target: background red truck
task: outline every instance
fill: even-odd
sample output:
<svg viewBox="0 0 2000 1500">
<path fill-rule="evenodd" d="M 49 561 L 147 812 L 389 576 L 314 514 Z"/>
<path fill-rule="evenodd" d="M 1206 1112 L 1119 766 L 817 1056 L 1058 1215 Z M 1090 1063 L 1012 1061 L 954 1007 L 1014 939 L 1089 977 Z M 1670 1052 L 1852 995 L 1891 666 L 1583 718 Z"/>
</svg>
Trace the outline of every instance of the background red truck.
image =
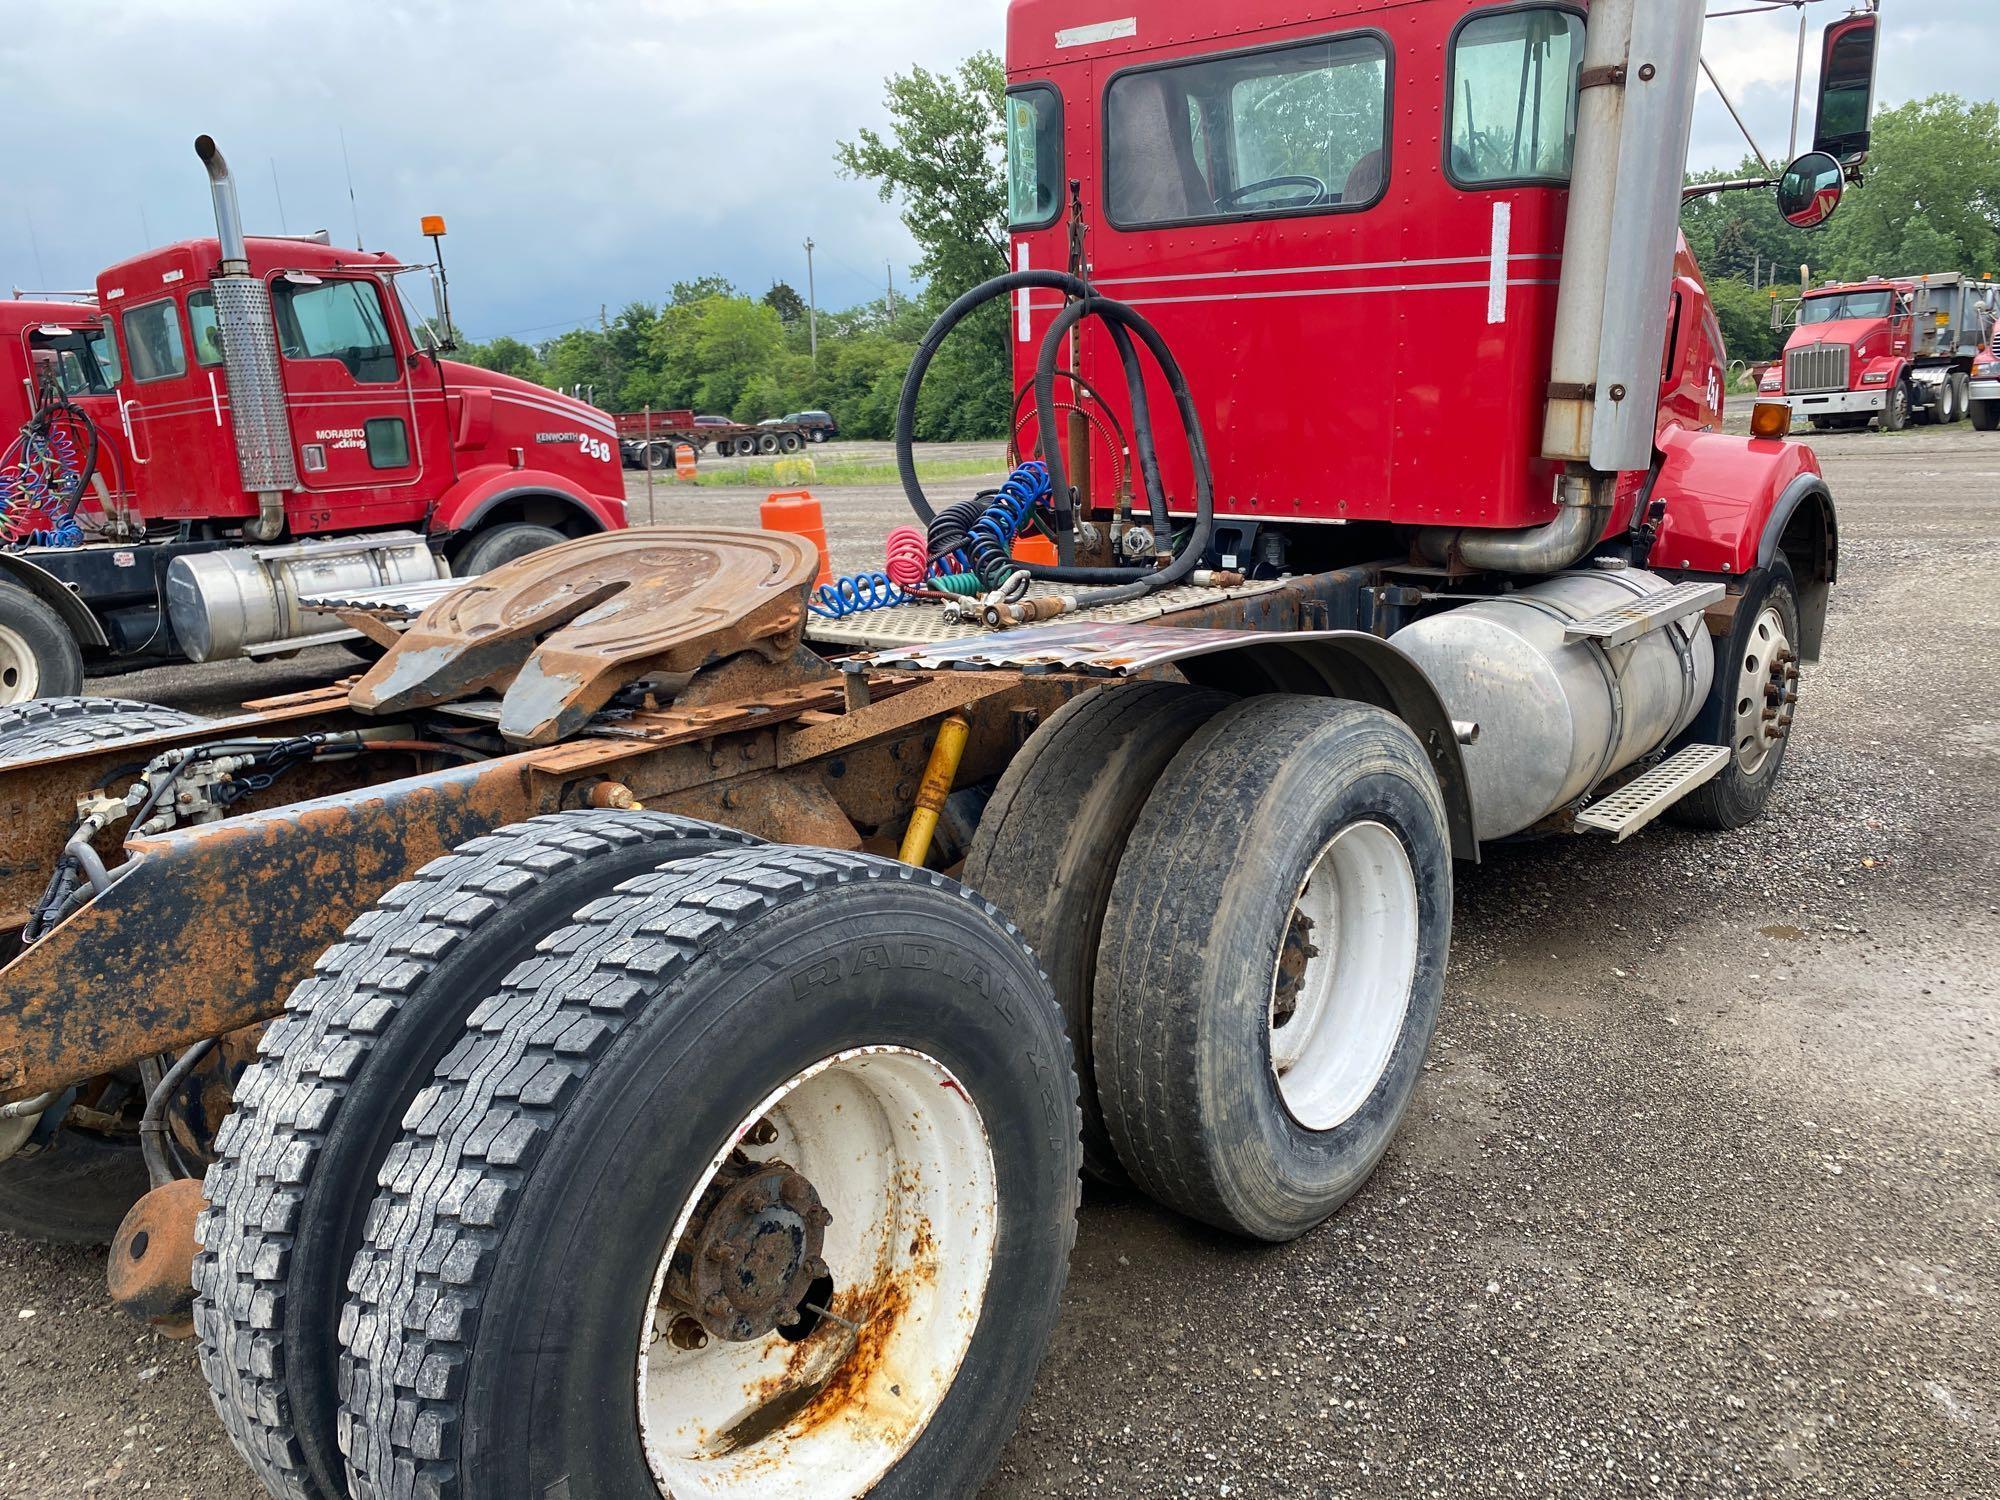
<svg viewBox="0 0 2000 1500">
<path fill-rule="evenodd" d="M 0 556 L 0 702 L 77 692 L 85 673 L 159 661 L 278 653 L 340 630 L 334 621 L 299 608 L 300 592 L 431 581 L 445 573 L 474 574 L 545 545 L 626 525 L 617 430 L 608 414 L 539 386 L 444 358 L 451 340 L 405 310 L 398 278 L 432 269 L 310 238 L 244 238 L 228 166 L 206 136 L 196 143 L 215 197 L 218 236 L 160 247 L 107 269 L 96 280 L 104 324 L 66 307 L 74 339 L 41 355 L 43 371 L 84 370 L 86 409 L 135 506 L 113 527 L 85 508 L 67 545 L 12 544 Z M 37 391 L 33 344 L 63 341 L 9 311 L 8 393 Z"/>
<path fill-rule="evenodd" d="M 1793 328 L 1781 363 L 1764 373 L 1759 392 L 1766 399 L 1782 399 L 1817 430 L 1878 424 L 1885 430 L 1901 430 L 1913 419 L 1949 425 L 1964 419 L 1970 408 L 1974 362 L 1993 339 L 2000 302 L 2000 283 L 1951 272 L 1833 284 L 1810 291 L 1791 308 Z"/>
</svg>

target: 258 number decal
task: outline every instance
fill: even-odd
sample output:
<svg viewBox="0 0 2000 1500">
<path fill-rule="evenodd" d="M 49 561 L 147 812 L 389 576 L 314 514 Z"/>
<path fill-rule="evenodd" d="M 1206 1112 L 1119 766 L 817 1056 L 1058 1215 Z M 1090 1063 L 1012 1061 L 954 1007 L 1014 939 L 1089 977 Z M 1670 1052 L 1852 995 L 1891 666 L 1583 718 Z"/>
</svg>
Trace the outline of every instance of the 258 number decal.
<svg viewBox="0 0 2000 1500">
<path fill-rule="evenodd" d="M 600 461 L 609 461 L 613 455 L 612 445 L 603 439 L 595 438 L 583 433 L 578 440 L 580 450 L 586 457 Z"/>
</svg>

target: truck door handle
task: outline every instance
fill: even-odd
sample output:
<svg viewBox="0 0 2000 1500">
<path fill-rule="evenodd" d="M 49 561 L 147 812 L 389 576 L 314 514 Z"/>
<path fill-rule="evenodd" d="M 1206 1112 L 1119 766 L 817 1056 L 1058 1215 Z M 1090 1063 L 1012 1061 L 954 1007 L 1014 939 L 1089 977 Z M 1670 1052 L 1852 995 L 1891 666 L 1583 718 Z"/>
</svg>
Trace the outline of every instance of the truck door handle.
<svg viewBox="0 0 2000 1500">
<path fill-rule="evenodd" d="M 145 464 L 150 462 L 149 458 L 141 456 L 130 412 L 140 404 L 135 400 L 128 399 L 120 402 L 120 415 L 122 428 L 135 464 Z"/>
</svg>

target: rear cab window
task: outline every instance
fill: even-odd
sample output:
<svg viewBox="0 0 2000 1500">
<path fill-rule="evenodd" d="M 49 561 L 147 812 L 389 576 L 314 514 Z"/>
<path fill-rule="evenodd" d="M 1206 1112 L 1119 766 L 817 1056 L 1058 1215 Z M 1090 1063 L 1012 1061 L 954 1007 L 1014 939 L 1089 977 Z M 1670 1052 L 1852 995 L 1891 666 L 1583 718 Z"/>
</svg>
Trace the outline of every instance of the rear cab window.
<svg viewBox="0 0 2000 1500">
<path fill-rule="evenodd" d="M 1105 94 L 1106 216 L 1121 229 L 1363 209 L 1381 199 L 1387 179 L 1390 54 L 1387 42 L 1375 33 L 1360 33 L 1127 71 L 1114 78 Z"/>
<path fill-rule="evenodd" d="M 133 378 L 141 383 L 182 376 L 186 373 L 186 355 L 176 303 L 170 298 L 128 309 L 123 316 L 123 327 Z"/>
<path fill-rule="evenodd" d="M 1573 160 L 1585 23 L 1579 14 L 1557 7 L 1516 7 L 1469 16 L 1453 33 L 1448 96 L 1447 171 L 1452 182 L 1470 188 L 1569 182 Z"/>
<path fill-rule="evenodd" d="M 1031 84 L 1009 90 L 1006 100 L 1006 126 L 1008 161 L 1008 215 L 1010 230 L 1023 231 L 1050 227 L 1060 217 L 1063 201 L 1064 175 L 1063 115 L 1060 94 L 1048 84 Z"/>
</svg>

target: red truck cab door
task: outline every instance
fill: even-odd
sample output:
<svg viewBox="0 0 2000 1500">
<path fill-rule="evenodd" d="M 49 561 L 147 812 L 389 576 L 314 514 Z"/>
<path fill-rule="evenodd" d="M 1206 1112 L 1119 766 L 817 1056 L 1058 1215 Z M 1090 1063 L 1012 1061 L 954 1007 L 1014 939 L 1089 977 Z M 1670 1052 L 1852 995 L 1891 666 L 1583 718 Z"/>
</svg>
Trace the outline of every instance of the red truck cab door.
<svg viewBox="0 0 2000 1500">
<path fill-rule="evenodd" d="M 290 271 L 271 278 L 272 304 L 301 493 L 289 505 L 293 530 L 308 532 L 410 522 L 416 518 L 414 494 L 424 475 L 424 458 L 409 351 L 399 342 L 399 325 L 382 283 L 375 278 Z"/>
<path fill-rule="evenodd" d="M 175 267 L 163 275 L 160 295 L 114 287 L 107 294 L 118 329 L 124 362 L 119 387 L 121 431 L 128 441 L 148 520 L 235 519 L 256 514 L 256 501 L 243 491 L 228 412 L 228 387 L 219 354 L 188 338 L 185 299 L 174 291 L 189 279 L 186 267 Z"/>
<path fill-rule="evenodd" d="M 1907 293 L 1898 292 L 1895 296 L 1889 321 L 1891 349 L 1896 356 L 1906 358 L 1912 354 L 1914 318 L 1911 300 Z"/>
</svg>

